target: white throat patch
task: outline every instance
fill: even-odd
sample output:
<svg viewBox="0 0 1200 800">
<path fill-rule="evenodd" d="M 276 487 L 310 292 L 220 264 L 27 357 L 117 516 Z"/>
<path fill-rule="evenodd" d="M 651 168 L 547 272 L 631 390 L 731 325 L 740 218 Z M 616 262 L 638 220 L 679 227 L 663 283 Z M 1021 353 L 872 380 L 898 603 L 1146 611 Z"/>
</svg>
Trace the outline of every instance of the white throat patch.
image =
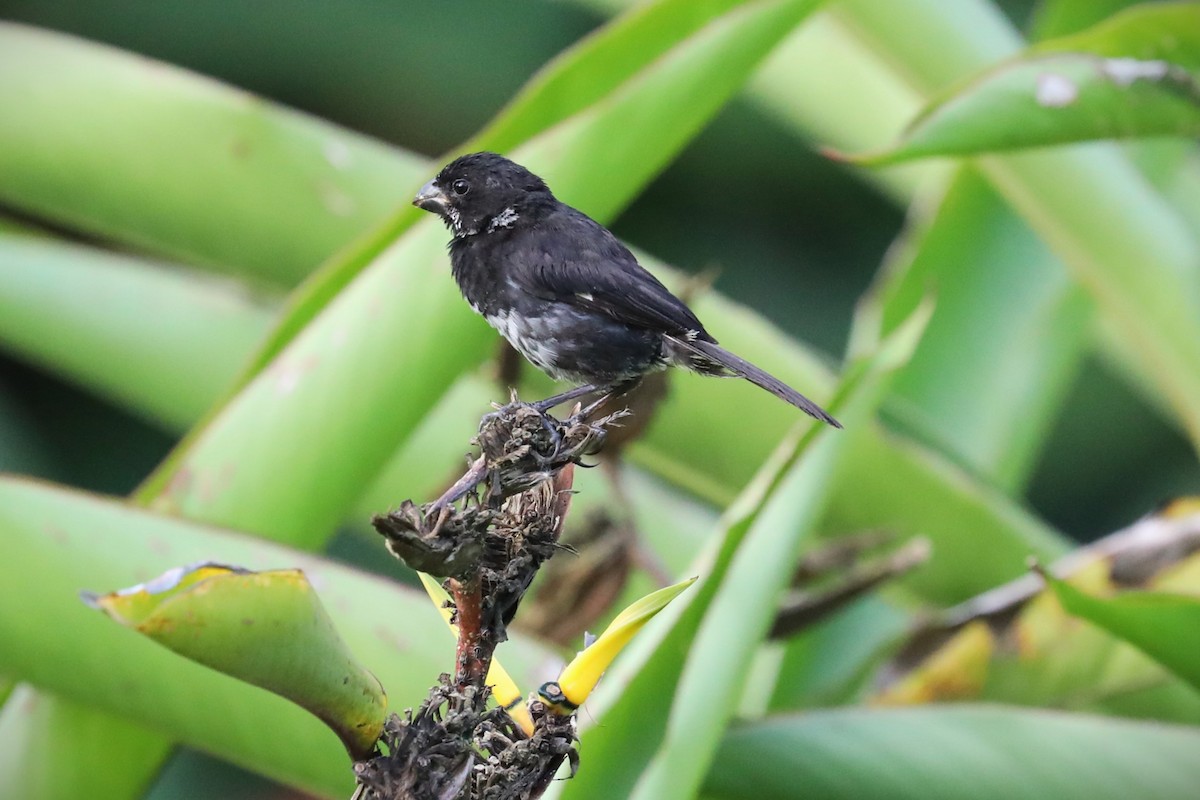
<svg viewBox="0 0 1200 800">
<path fill-rule="evenodd" d="M 460 212 L 452 206 L 448 206 L 446 210 L 446 214 L 450 227 L 456 238 L 460 238 L 476 234 L 478 231 L 474 229 L 464 229 Z"/>
<path fill-rule="evenodd" d="M 511 207 L 507 207 L 491 219 L 487 231 L 490 233 L 502 228 L 510 228 L 519 218 L 517 212 Z"/>
</svg>

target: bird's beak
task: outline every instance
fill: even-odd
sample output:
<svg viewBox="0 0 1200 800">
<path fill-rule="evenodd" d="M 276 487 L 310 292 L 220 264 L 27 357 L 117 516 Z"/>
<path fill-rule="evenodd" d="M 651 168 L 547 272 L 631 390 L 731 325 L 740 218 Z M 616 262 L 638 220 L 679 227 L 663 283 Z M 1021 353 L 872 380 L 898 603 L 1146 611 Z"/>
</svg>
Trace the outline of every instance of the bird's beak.
<svg viewBox="0 0 1200 800">
<path fill-rule="evenodd" d="M 423 185 L 412 201 L 414 205 L 424 210 L 443 215 L 448 211 L 448 198 L 442 189 L 435 184 L 434 179 Z"/>
</svg>

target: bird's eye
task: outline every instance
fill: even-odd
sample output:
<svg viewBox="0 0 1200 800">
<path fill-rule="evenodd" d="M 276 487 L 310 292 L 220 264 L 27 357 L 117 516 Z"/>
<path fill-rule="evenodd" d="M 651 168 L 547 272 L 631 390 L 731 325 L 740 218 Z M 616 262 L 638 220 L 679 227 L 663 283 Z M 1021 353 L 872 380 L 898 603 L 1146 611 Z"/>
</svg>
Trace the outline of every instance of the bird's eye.
<svg viewBox="0 0 1200 800">
<path fill-rule="evenodd" d="M 451 184 L 452 191 L 457 195 L 464 195 L 468 193 L 470 189 L 470 185 L 466 180 L 458 179 Z"/>
</svg>

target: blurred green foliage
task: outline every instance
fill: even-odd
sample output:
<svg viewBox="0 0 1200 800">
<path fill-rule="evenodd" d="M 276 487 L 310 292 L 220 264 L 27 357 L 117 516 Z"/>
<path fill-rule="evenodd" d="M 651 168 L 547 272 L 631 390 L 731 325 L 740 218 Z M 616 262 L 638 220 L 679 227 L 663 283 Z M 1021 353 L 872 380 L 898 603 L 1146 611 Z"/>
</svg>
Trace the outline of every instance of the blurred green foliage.
<svg viewBox="0 0 1200 800">
<path fill-rule="evenodd" d="M 969 88 L 1030 42 L 1081 33 L 1134 4 L 1154 22 L 1155 4 L 1084 0 L 996 3 L 980 0 L 843 0 L 818 13 L 806 0 L 661 0 L 631 11 L 623 0 L 518 3 L 230 2 L 0 1 L 0 470 L 121 496 L 194 523 L 9 477 L 0 482 L 0 634 L 17 649 L 0 654 L 0 677 L 21 680 L 0 712 L 0 783 L 39 798 L 90 788 L 100 797 L 141 797 L 178 741 L 289 784 L 335 796 L 348 778 L 320 728 L 287 718 L 288 749 L 228 735 L 219 706 L 191 715 L 164 699 L 218 688 L 245 720 L 282 713 L 243 687 L 172 669 L 169 654 L 145 654 L 75 606 L 73 591 L 130 585 L 186 557 L 239 557 L 250 566 L 328 570 L 339 592 L 356 579 L 325 560 L 204 528 L 211 522 L 403 576 L 360 531 L 366 515 L 406 497 L 425 498 L 455 469 L 479 412 L 504 392 L 490 380 L 494 337 L 457 298 L 443 255 L 444 230 L 407 207 L 411 191 L 467 140 L 494 135 L 565 197 L 608 222 L 673 286 L 713 269 L 717 279 L 694 303 L 717 338 L 819 398 L 851 403 L 853 427 L 794 439 L 785 459 L 760 467 L 796 422 L 790 410 L 735 383 L 675 377 L 669 399 L 622 469 L 647 546 L 673 574 L 700 552 L 701 581 L 671 634 L 660 626 L 588 707 L 605 724 L 585 732 L 584 774 L 555 793 L 603 798 L 617 779 L 640 796 L 782 796 L 807 774 L 820 796 L 894 796 L 898 780 L 954 797 L 962 770 L 984 782 L 1028 766 L 1028 797 L 1120 791 L 1139 775 L 1144 796 L 1171 797 L 1200 778 L 1174 756 L 1200 741 L 1189 703 L 1179 728 L 1158 727 L 1159 707 L 1133 699 L 1117 712 L 1142 722 L 978 708 L 881 714 L 852 707 L 761 723 L 762 712 L 854 703 L 870 694 L 866 678 L 916 609 L 953 603 L 1020 574 L 1026 554 L 1047 558 L 1127 524 L 1170 496 L 1198 492 L 1200 305 L 1200 153 L 1190 139 L 1094 143 L 1105 134 L 1164 130 L 1155 108 L 1131 126 L 1119 85 L 1061 130 L 1052 110 L 1037 121 L 1068 147 L 1007 155 L 989 134 L 1028 122 Z M 791 560 L 823 539 L 866 528 L 930 538 L 934 559 L 888 594 L 781 648 L 760 643 Z M 918 111 L 967 97 L 975 110 L 922 153 L 974 156 L 872 172 L 821 157 L 820 147 L 858 154 L 894 145 Z M 391 664 L 393 705 L 410 704 L 445 651 L 394 639 L 368 644 L 372 610 L 358 610 L 356 654 Z M 41 756 L 73 721 L 94 733 L 77 746 L 82 764 L 121 764 L 125 771 L 97 785 Z M 203 788 L 177 757 L 152 796 L 201 797 L 255 789 Z M 1122 755 L 1091 783 L 1054 794 L 1071 759 L 1099 760 L 1121 742 Z M 520 638 L 500 652 L 535 686 L 542 646 Z M 622 505 L 601 475 L 580 476 L 580 507 Z M 379 605 L 424 602 L 394 585 L 370 584 Z M 1134 53 L 1097 36 L 1102 56 L 1172 58 L 1169 47 Z M 948 775 L 915 754 L 937 745 L 960 770 Z M 104 682 L 69 669 L 73 641 Z M 1185 36 L 1176 66 L 1196 78 L 1194 43 Z M 741 510 L 704 543 L 717 514 L 736 496 Z M 784 761 L 776 772 L 746 758 L 748 750 Z M 501 132 L 486 126 L 518 95 Z M 138 701 L 124 704 L 120 685 L 139 687 Z M 1077 750 L 1038 747 L 1076 736 Z M 927 327 L 903 322 L 932 307 Z M 559 104 L 553 79 L 575 89 Z M 1158 675 L 1166 692 L 1193 692 Z M 852 787 L 829 770 L 863 776 Z"/>
<path fill-rule="evenodd" d="M 520 3 L 502 10 L 482 0 L 454 4 L 326 2 L 268 2 L 230 6 L 218 3 L 2 0 L 0 17 L 68 32 L 165 60 L 427 155 L 444 152 L 479 128 L 543 62 L 604 20 L 598 9 L 571 3 Z M 834 355 L 844 347 L 851 309 L 901 225 L 901 209 L 876 192 L 863 175 L 821 159 L 807 143 L 750 97 L 734 101 L 614 223 L 622 237 L 689 271 L 718 269 L 717 288 L 761 311 L 783 328 Z M 1183 441 L 1132 397 L 1104 362 L 1089 359 L 1078 381 L 1089 388 L 1073 392 L 1058 415 L 1029 488 L 1030 503 L 1048 519 L 1076 538 L 1093 538 L 1139 515 L 1149 506 L 1196 483 L 1200 475 Z M 155 431 L 125 431 L 126 455 L 145 454 L 134 464 L 66 464 L 44 475 L 109 491 L 127 491 L 160 457 L 167 442 Z M 88 402 L 8 361 L 4 363 L 10 397 L 36 414 L 48 404 Z M 65 417 L 97 421 L 50 448 L 54 461 L 73 462 L 63 450 L 107 450 L 105 429 L 136 424 L 88 403 Z M 1037 15 L 1051 34 L 1069 33 L 1104 16 L 1097 3 L 1079 3 L 1079 20 L 1069 24 L 1071 3 L 1051 3 Z M 1005 10 L 1021 25 L 1029 18 L 1031 3 L 1013 2 Z M 56 423 L 48 420 L 37 427 L 54 440 Z M 1122 493 L 1108 491 L 1109 481 L 1120 482 Z M 1094 442 L 1110 455 L 1098 461 Z M 25 472 L 24 463 L 13 460 L 8 467 Z"/>
</svg>

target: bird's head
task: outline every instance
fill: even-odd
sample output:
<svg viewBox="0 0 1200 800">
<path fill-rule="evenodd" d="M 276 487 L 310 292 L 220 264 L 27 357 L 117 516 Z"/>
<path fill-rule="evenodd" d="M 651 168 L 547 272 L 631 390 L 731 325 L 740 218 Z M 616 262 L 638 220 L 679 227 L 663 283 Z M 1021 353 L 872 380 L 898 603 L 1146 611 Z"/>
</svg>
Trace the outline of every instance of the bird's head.
<svg viewBox="0 0 1200 800">
<path fill-rule="evenodd" d="M 443 168 L 435 178 L 424 185 L 413 199 L 413 204 L 440 216 L 457 238 L 514 226 L 519 221 L 537 213 L 538 209 L 554 199 L 543 180 L 511 160 L 494 153 L 480 152 L 460 157 Z"/>
</svg>

